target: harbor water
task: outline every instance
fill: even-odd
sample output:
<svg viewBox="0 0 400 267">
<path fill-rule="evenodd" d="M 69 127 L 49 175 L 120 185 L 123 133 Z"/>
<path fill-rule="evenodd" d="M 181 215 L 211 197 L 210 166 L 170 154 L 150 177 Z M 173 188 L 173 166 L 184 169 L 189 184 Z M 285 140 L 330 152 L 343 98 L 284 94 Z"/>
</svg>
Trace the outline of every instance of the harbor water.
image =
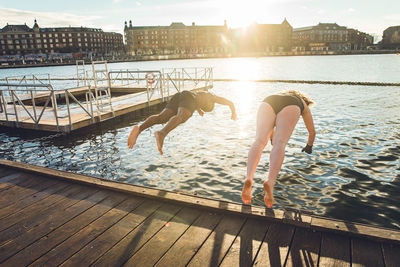
<svg viewBox="0 0 400 267">
<path fill-rule="evenodd" d="M 214 67 L 214 78 L 239 79 L 235 82 L 214 82 L 213 93 L 228 98 L 234 102 L 238 115 L 238 121 L 231 121 L 229 107 L 216 105 L 214 111 L 202 117 L 195 113 L 192 118 L 169 134 L 165 140 L 163 157 L 159 155 L 153 133 L 162 125 L 152 127 L 141 134 L 134 149 L 127 148 L 127 138 L 132 127 L 144 120 L 147 115 L 136 119 L 128 119 L 88 130 L 77 131 L 70 135 L 42 140 L 43 134 L 21 130 L 0 129 L 0 158 L 13 160 L 135 184 L 194 194 L 241 203 L 240 195 L 246 172 L 247 153 L 255 136 L 256 114 L 260 102 L 269 94 L 291 89 L 302 91 L 313 99 L 316 103 L 312 110 L 317 132 L 313 153 L 309 155 L 301 152 L 307 140 L 307 132 L 304 123 L 300 120 L 287 146 L 285 159 L 275 187 L 275 203 L 273 208 L 295 208 L 334 218 L 400 229 L 400 106 L 400 88 L 392 86 L 376 86 L 276 83 L 254 82 L 250 80 L 267 79 L 378 82 L 400 83 L 400 55 L 355 55 L 351 56 L 326 56 L 209 59 L 117 63 L 109 64 L 109 68 L 114 70 L 125 69 L 157 70 L 163 68 Z M 75 66 L 48 67 L 0 70 L 0 77 L 47 73 L 61 77 L 73 77 L 76 72 Z M 267 177 L 270 143 L 264 151 L 255 175 L 252 205 L 263 205 L 262 181 Z"/>
</svg>

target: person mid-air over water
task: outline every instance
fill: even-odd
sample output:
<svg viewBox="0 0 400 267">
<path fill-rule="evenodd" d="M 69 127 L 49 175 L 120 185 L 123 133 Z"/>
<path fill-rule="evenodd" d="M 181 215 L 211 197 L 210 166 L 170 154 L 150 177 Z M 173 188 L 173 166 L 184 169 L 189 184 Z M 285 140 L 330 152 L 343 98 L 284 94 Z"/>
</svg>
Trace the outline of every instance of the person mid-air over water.
<svg viewBox="0 0 400 267">
<path fill-rule="evenodd" d="M 229 100 L 204 91 L 195 93 L 188 91 L 183 91 L 175 94 L 168 103 L 161 113 L 149 117 L 140 125 L 135 125 L 131 131 L 128 140 L 128 147 L 132 149 L 140 133 L 144 130 L 156 124 L 168 123 L 160 130 L 155 132 L 155 137 L 158 149 L 161 155 L 163 154 L 163 146 L 164 140 L 168 133 L 179 125 L 187 121 L 193 114 L 196 109 L 200 116 L 204 116 L 204 112 L 211 112 L 214 108 L 215 103 L 229 106 L 231 113 L 231 119 L 236 120 L 237 118 L 235 107 L 233 103 Z"/>
<path fill-rule="evenodd" d="M 283 162 L 286 146 L 297 123 L 301 115 L 309 134 L 307 144 L 301 151 L 311 154 L 315 136 L 315 130 L 312 115 L 309 106 L 314 103 L 311 99 L 296 91 L 288 91 L 286 92 L 269 96 L 263 100 L 258 110 L 257 121 L 256 138 L 252 145 L 248 154 L 247 170 L 247 174 L 242 191 L 242 201 L 246 204 L 251 204 L 251 189 L 256 168 L 260 160 L 261 154 L 268 142 L 271 138 L 272 147 L 270 155 L 268 178 L 263 184 L 265 194 L 264 201 L 267 207 L 271 208 L 274 202 L 273 192 L 275 182 Z"/>
</svg>

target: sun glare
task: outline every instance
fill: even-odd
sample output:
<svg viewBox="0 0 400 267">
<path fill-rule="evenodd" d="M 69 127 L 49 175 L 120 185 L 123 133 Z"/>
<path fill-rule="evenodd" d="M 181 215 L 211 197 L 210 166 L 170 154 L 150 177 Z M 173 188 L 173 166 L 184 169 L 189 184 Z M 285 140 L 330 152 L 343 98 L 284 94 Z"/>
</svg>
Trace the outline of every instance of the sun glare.
<svg viewBox="0 0 400 267">
<path fill-rule="evenodd" d="M 224 10 L 230 25 L 232 27 L 245 29 L 247 27 L 251 24 L 264 17 L 267 16 L 266 12 L 267 10 L 265 1 L 255 0 L 251 0 L 246 2 L 238 1 L 224 1 Z"/>
</svg>

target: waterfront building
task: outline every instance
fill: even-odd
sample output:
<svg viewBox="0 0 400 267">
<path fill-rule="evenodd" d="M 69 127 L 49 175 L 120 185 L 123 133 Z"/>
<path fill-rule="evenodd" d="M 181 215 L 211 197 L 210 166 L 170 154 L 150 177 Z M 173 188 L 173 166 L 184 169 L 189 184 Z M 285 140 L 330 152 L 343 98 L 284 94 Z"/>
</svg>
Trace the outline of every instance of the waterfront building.
<svg viewBox="0 0 400 267">
<path fill-rule="evenodd" d="M 26 25 L 7 25 L 0 30 L 0 56 L 10 56 L 19 57 L 23 56 L 32 57 L 37 57 L 41 55 L 42 59 L 47 56 L 63 53 L 71 53 L 98 56 L 121 55 L 124 51 L 123 38 L 122 34 L 111 32 L 104 32 L 100 29 L 81 27 L 68 27 L 40 28 L 36 20 L 32 29 Z"/>
<path fill-rule="evenodd" d="M 333 23 L 319 23 L 318 25 L 309 27 L 297 28 L 293 30 L 293 48 L 292 46 L 293 51 L 341 51 L 364 50 L 369 46 L 373 44 L 373 37 L 368 34 Z"/>
<path fill-rule="evenodd" d="M 179 22 L 175 22 L 168 26 L 133 26 L 131 21 L 129 21 L 129 27 L 126 21 L 124 30 L 127 54 L 134 55 L 155 55 L 178 54 L 197 54 L 220 53 L 227 53 L 227 48 L 226 44 L 228 36 L 228 30 L 226 20 L 223 26 L 198 26 L 193 22 L 191 26 L 187 26 Z"/>
<path fill-rule="evenodd" d="M 244 29 L 236 29 L 232 30 L 231 37 L 232 42 L 237 46 L 238 52 L 243 53 L 249 53 L 262 54 L 272 52 L 285 52 L 291 50 L 291 45 L 293 28 L 292 27 L 285 18 L 281 24 L 262 24 L 254 23 L 248 27 Z"/>
<path fill-rule="evenodd" d="M 395 50 L 393 49 L 399 50 L 400 48 L 400 26 L 392 26 L 384 30 L 382 39 L 381 44 L 380 44 L 383 49 L 388 49 Z"/>
</svg>

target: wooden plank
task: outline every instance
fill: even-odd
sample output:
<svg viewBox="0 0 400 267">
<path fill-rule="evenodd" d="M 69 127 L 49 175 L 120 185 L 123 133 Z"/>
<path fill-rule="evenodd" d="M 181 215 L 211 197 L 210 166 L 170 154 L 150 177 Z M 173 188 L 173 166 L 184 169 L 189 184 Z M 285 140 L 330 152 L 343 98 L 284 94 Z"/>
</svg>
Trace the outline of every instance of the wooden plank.
<svg viewBox="0 0 400 267">
<path fill-rule="evenodd" d="M 182 207 L 174 205 L 167 204 L 163 206 L 149 217 L 140 225 L 137 227 L 126 236 L 111 249 L 97 260 L 93 265 L 110 266 L 119 266 L 123 264 L 145 244 L 155 234 L 161 229 L 162 229 L 169 220 L 175 216 L 175 215 Z"/>
<path fill-rule="evenodd" d="M 356 267 L 379 266 L 384 266 L 383 257 L 382 251 L 380 243 L 358 238 L 352 238 L 351 240 L 352 247 L 351 245 L 352 261 L 352 266 Z"/>
<path fill-rule="evenodd" d="M 229 249 L 232 244 L 240 231 L 246 220 L 245 216 L 225 215 L 221 221 L 197 252 L 187 265 L 190 266 L 217 266 L 222 260 L 224 256 Z"/>
<path fill-rule="evenodd" d="M 284 266 L 288 253 L 291 241 L 294 234 L 295 228 L 290 225 L 274 223 L 270 226 L 264 239 L 258 254 L 254 262 L 254 266 Z"/>
<path fill-rule="evenodd" d="M 203 213 L 190 227 L 184 234 L 168 251 L 160 260 L 156 265 L 159 266 L 185 266 L 193 256 L 203 243 L 213 231 L 222 218 L 222 215 L 218 213 L 203 212 Z"/>
<path fill-rule="evenodd" d="M 12 187 L 25 180 L 25 179 L 22 172 L 17 172 L 4 176 L 3 176 L 0 182 L 0 192 Z"/>
<path fill-rule="evenodd" d="M 51 196 L 36 203 L 32 205 L 26 211 L 25 209 L 14 213 L 4 218 L 0 219 L 0 232 L 19 222 L 31 220 L 31 218 L 37 216 L 37 215 L 45 212 L 52 207 L 69 200 L 67 198 L 76 194 L 81 190 L 80 186 L 72 185 L 67 187 L 65 191 L 59 193 Z"/>
<path fill-rule="evenodd" d="M 58 209 L 58 213 L 54 210 L 51 211 L 51 216 L 44 216 L 40 215 L 33 219 L 28 228 L 13 229 L 12 233 L 16 232 L 20 235 L 10 237 L 10 231 L 3 231 L 7 233 L 3 236 L 0 236 L 1 239 L 8 239 L 8 243 L 3 243 L 0 247 L 0 263 L 4 261 L 32 243 L 46 235 L 78 215 L 100 202 L 110 194 L 109 192 L 99 191 L 93 194 L 85 192 L 81 193 L 87 193 L 85 197 L 83 194 L 75 197 L 64 209 Z"/>
<path fill-rule="evenodd" d="M 220 266 L 224 266 L 228 267 L 235 266 L 251 266 L 257 254 L 270 225 L 271 224 L 263 220 L 249 219 L 246 223 L 226 255 L 223 260 Z"/>
<path fill-rule="evenodd" d="M 400 247 L 399 245 L 389 244 L 383 244 L 383 253 L 385 265 L 387 267 L 398 267 L 400 264 Z"/>
<path fill-rule="evenodd" d="M 31 174 L 23 174 L 24 180 L 20 183 L 8 189 L 3 191 L 0 195 L 0 209 L 17 201 L 24 198 L 29 196 L 37 192 L 39 190 L 44 188 L 42 187 L 47 185 L 51 180 L 44 178 L 35 177 Z"/>
<path fill-rule="evenodd" d="M 58 181 L 53 181 L 56 183 L 53 185 L 51 185 L 43 190 L 19 201 L 1 209 L 0 210 L 0 219 L 8 216 L 19 211 L 27 208 L 35 203 L 47 198 L 48 197 L 54 194 L 56 194 L 61 190 L 65 190 L 68 185 L 68 183 L 66 183 Z"/>
<path fill-rule="evenodd" d="M 184 208 L 175 215 L 171 221 L 170 221 L 154 236 L 135 254 L 124 264 L 127 266 L 133 266 L 137 265 L 146 266 L 153 266 L 174 243 L 190 226 L 196 218 L 198 218 L 201 212 L 197 209 L 189 208 Z"/>
<path fill-rule="evenodd" d="M 321 247 L 319 263 L 319 266 L 328 266 L 326 267 L 333 266 L 331 267 L 340 266 L 351 266 L 350 251 L 351 251 L 350 246 L 350 238 L 342 235 L 329 233 L 322 233 Z"/>
<path fill-rule="evenodd" d="M 320 247 L 321 237 L 321 233 L 308 229 L 297 227 L 294 236 L 289 252 L 286 262 L 285 266 L 317 266 Z"/>
<path fill-rule="evenodd" d="M 16 173 L 17 171 L 7 168 L 3 167 L 0 167 L 0 181 L 1 183 L 1 178 L 5 177 L 3 176 L 8 176 L 8 175 Z"/>
<path fill-rule="evenodd" d="M 127 197 L 122 194 L 112 194 L 110 196 L 66 223 L 52 232 L 26 247 L 3 263 L 5 266 L 25 266 L 31 263 L 50 250 L 82 229 L 108 212 L 112 209 L 117 206 L 117 209 L 125 209 L 128 207 L 119 204 Z M 129 202 L 128 201 L 129 206 L 135 203 Z M 51 262 L 51 264 L 58 264 L 55 262 Z"/>
<path fill-rule="evenodd" d="M 100 257 L 114 246 L 118 242 L 138 226 L 157 209 L 161 206 L 161 202 L 149 201 L 147 200 L 138 207 L 132 211 L 130 213 L 89 243 L 61 265 L 66 266 L 88 266 L 95 262 Z M 48 262 L 52 262 L 50 256 Z"/>
<path fill-rule="evenodd" d="M 391 242 L 395 243 L 400 244 L 400 231 L 396 230 L 379 227 L 349 222 L 337 220 L 326 218 L 316 217 L 312 218 L 311 228 L 320 231 L 336 233 L 345 233 L 351 236 L 368 238 L 373 241 L 380 241 Z"/>
</svg>

